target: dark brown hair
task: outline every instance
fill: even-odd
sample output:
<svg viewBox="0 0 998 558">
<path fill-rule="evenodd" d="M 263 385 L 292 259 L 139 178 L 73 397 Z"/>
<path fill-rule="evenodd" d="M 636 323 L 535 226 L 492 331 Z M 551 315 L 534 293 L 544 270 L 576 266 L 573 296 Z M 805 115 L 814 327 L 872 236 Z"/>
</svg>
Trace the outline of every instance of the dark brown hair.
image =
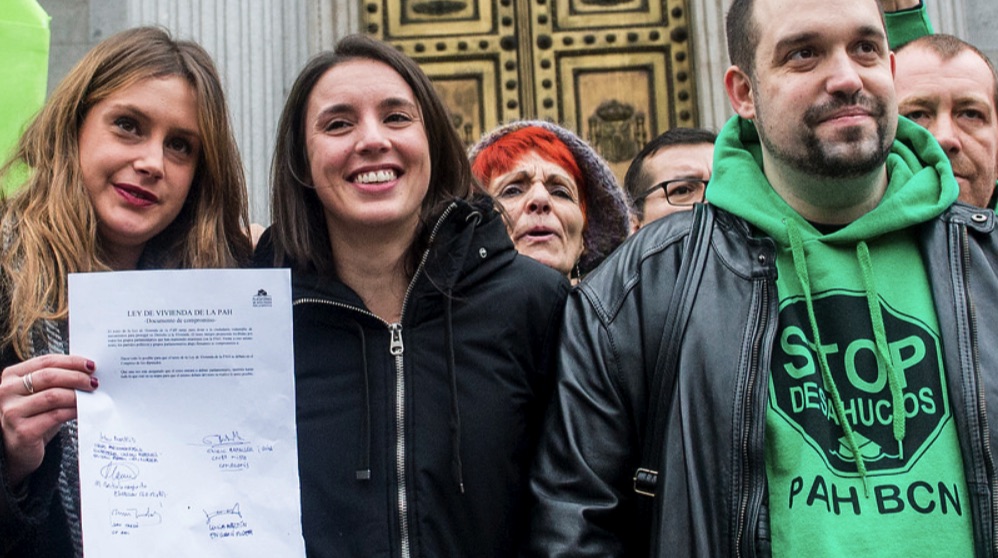
<svg viewBox="0 0 998 558">
<path fill-rule="evenodd" d="M 726 16 L 726 35 L 730 64 L 737 66 L 751 78 L 754 78 L 754 67 L 756 51 L 759 43 L 760 33 L 758 22 L 754 21 L 753 12 L 755 0 L 734 0 Z M 885 29 L 883 7 L 880 0 L 875 0 L 880 14 L 881 24 Z"/>
<path fill-rule="evenodd" d="M 646 144 L 632 161 L 625 175 L 624 186 L 631 202 L 631 208 L 633 212 L 639 219 L 643 219 L 645 200 L 636 198 L 652 185 L 644 168 L 644 161 L 662 149 L 678 145 L 688 145 L 713 144 L 716 139 L 716 133 L 708 129 L 702 128 L 673 128 L 661 134 Z"/>
<path fill-rule="evenodd" d="M 428 190 L 420 210 L 421 227 L 409 252 L 407 265 L 410 269 L 426 243 L 427 223 L 433 222 L 453 198 L 468 198 L 471 194 L 472 175 L 463 145 L 451 123 L 451 118 L 429 79 L 414 61 L 388 44 L 363 35 L 350 35 L 339 41 L 334 50 L 321 53 L 312 58 L 301 71 L 290 91 L 279 121 L 272 170 L 272 231 L 276 264 L 331 274 L 334 269 L 323 207 L 315 191 L 307 182 L 309 171 L 305 134 L 305 119 L 309 97 L 316 84 L 329 70 L 346 61 L 362 59 L 372 60 L 386 64 L 399 74 L 412 90 L 422 114 L 429 147 L 431 170 Z"/>
</svg>

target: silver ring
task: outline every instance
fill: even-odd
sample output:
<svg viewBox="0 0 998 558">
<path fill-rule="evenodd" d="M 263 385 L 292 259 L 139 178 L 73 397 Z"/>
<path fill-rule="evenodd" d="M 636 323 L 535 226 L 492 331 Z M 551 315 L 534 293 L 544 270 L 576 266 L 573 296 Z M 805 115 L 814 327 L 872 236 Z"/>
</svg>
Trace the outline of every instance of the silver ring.
<svg viewBox="0 0 998 558">
<path fill-rule="evenodd" d="M 22 377 L 22 382 L 28 394 L 34 394 L 35 390 L 33 385 L 32 376 L 30 372 Z"/>
</svg>

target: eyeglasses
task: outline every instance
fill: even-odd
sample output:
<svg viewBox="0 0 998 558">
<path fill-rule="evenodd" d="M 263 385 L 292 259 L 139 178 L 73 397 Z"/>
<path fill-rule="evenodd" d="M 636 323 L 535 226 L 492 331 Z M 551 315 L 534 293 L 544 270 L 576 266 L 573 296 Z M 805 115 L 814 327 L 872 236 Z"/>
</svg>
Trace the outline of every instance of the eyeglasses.
<svg viewBox="0 0 998 558">
<path fill-rule="evenodd" d="M 650 188 L 635 198 L 635 202 L 643 200 L 660 189 L 664 191 L 669 204 L 676 206 L 690 206 L 704 201 L 704 193 L 709 181 L 704 179 L 684 178 L 678 179 L 666 180 Z"/>
</svg>

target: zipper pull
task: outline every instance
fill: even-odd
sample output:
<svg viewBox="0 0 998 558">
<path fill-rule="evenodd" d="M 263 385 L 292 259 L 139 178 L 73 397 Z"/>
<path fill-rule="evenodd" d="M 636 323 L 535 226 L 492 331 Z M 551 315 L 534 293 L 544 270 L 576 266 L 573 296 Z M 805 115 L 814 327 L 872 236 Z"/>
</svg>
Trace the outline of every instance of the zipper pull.
<svg viewBox="0 0 998 558">
<path fill-rule="evenodd" d="M 402 337 L 402 327 L 400 323 L 394 323 L 389 325 L 390 335 L 391 333 L 390 354 L 394 356 L 402 355 L 404 348 Z"/>
</svg>

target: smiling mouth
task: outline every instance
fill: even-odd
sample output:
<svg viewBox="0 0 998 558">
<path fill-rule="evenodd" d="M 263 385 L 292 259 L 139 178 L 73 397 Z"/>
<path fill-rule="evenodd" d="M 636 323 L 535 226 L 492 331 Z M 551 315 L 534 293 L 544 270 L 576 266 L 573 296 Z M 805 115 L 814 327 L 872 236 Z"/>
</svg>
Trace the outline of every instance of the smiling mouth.
<svg viewBox="0 0 998 558">
<path fill-rule="evenodd" d="M 843 111 L 827 115 L 822 118 L 819 123 L 839 122 L 850 121 L 855 121 L 859 119 L 866 119 L 871 118 L 871 114 L 869 112 L 861 110 L 851 110 L 847 111 Z"/>
<path fill-rule="evenodd" d="M 361 184 L 378 184 L 392 181 L 397 179 L 398 173 L 392 169 L 384 169 L 382 170 L 372 171 L 360 173 L 354 177 L 354 181 Z"/>
<path fill-rule="evenodd" d="M 849 113 L 844 113 L 830 116 L 826 121 L 846 119 L 860 118 L 869 117 L 868 113 L 851 112 Z"/>
<path fill-rule="evenodd" d="M 866 96 L 857 95 L 855 98 L 847 100 L 835 100 L 819 105 L 810 107 L 805 113 L 804 118 L 805 123 L 814 126 L 834 120 L 862 117 L 876 119 L 883 115 L 884 109 L 876 100 Z"/>
<path fill-rule="evenodd" d="M 158 202 L 158 198 L 152 193 L 140 188 L 125 184 L 115 184 L 114 187 L 124 196 L 130 201 L 143 205 L 152 204 Z"/>
</svg>

